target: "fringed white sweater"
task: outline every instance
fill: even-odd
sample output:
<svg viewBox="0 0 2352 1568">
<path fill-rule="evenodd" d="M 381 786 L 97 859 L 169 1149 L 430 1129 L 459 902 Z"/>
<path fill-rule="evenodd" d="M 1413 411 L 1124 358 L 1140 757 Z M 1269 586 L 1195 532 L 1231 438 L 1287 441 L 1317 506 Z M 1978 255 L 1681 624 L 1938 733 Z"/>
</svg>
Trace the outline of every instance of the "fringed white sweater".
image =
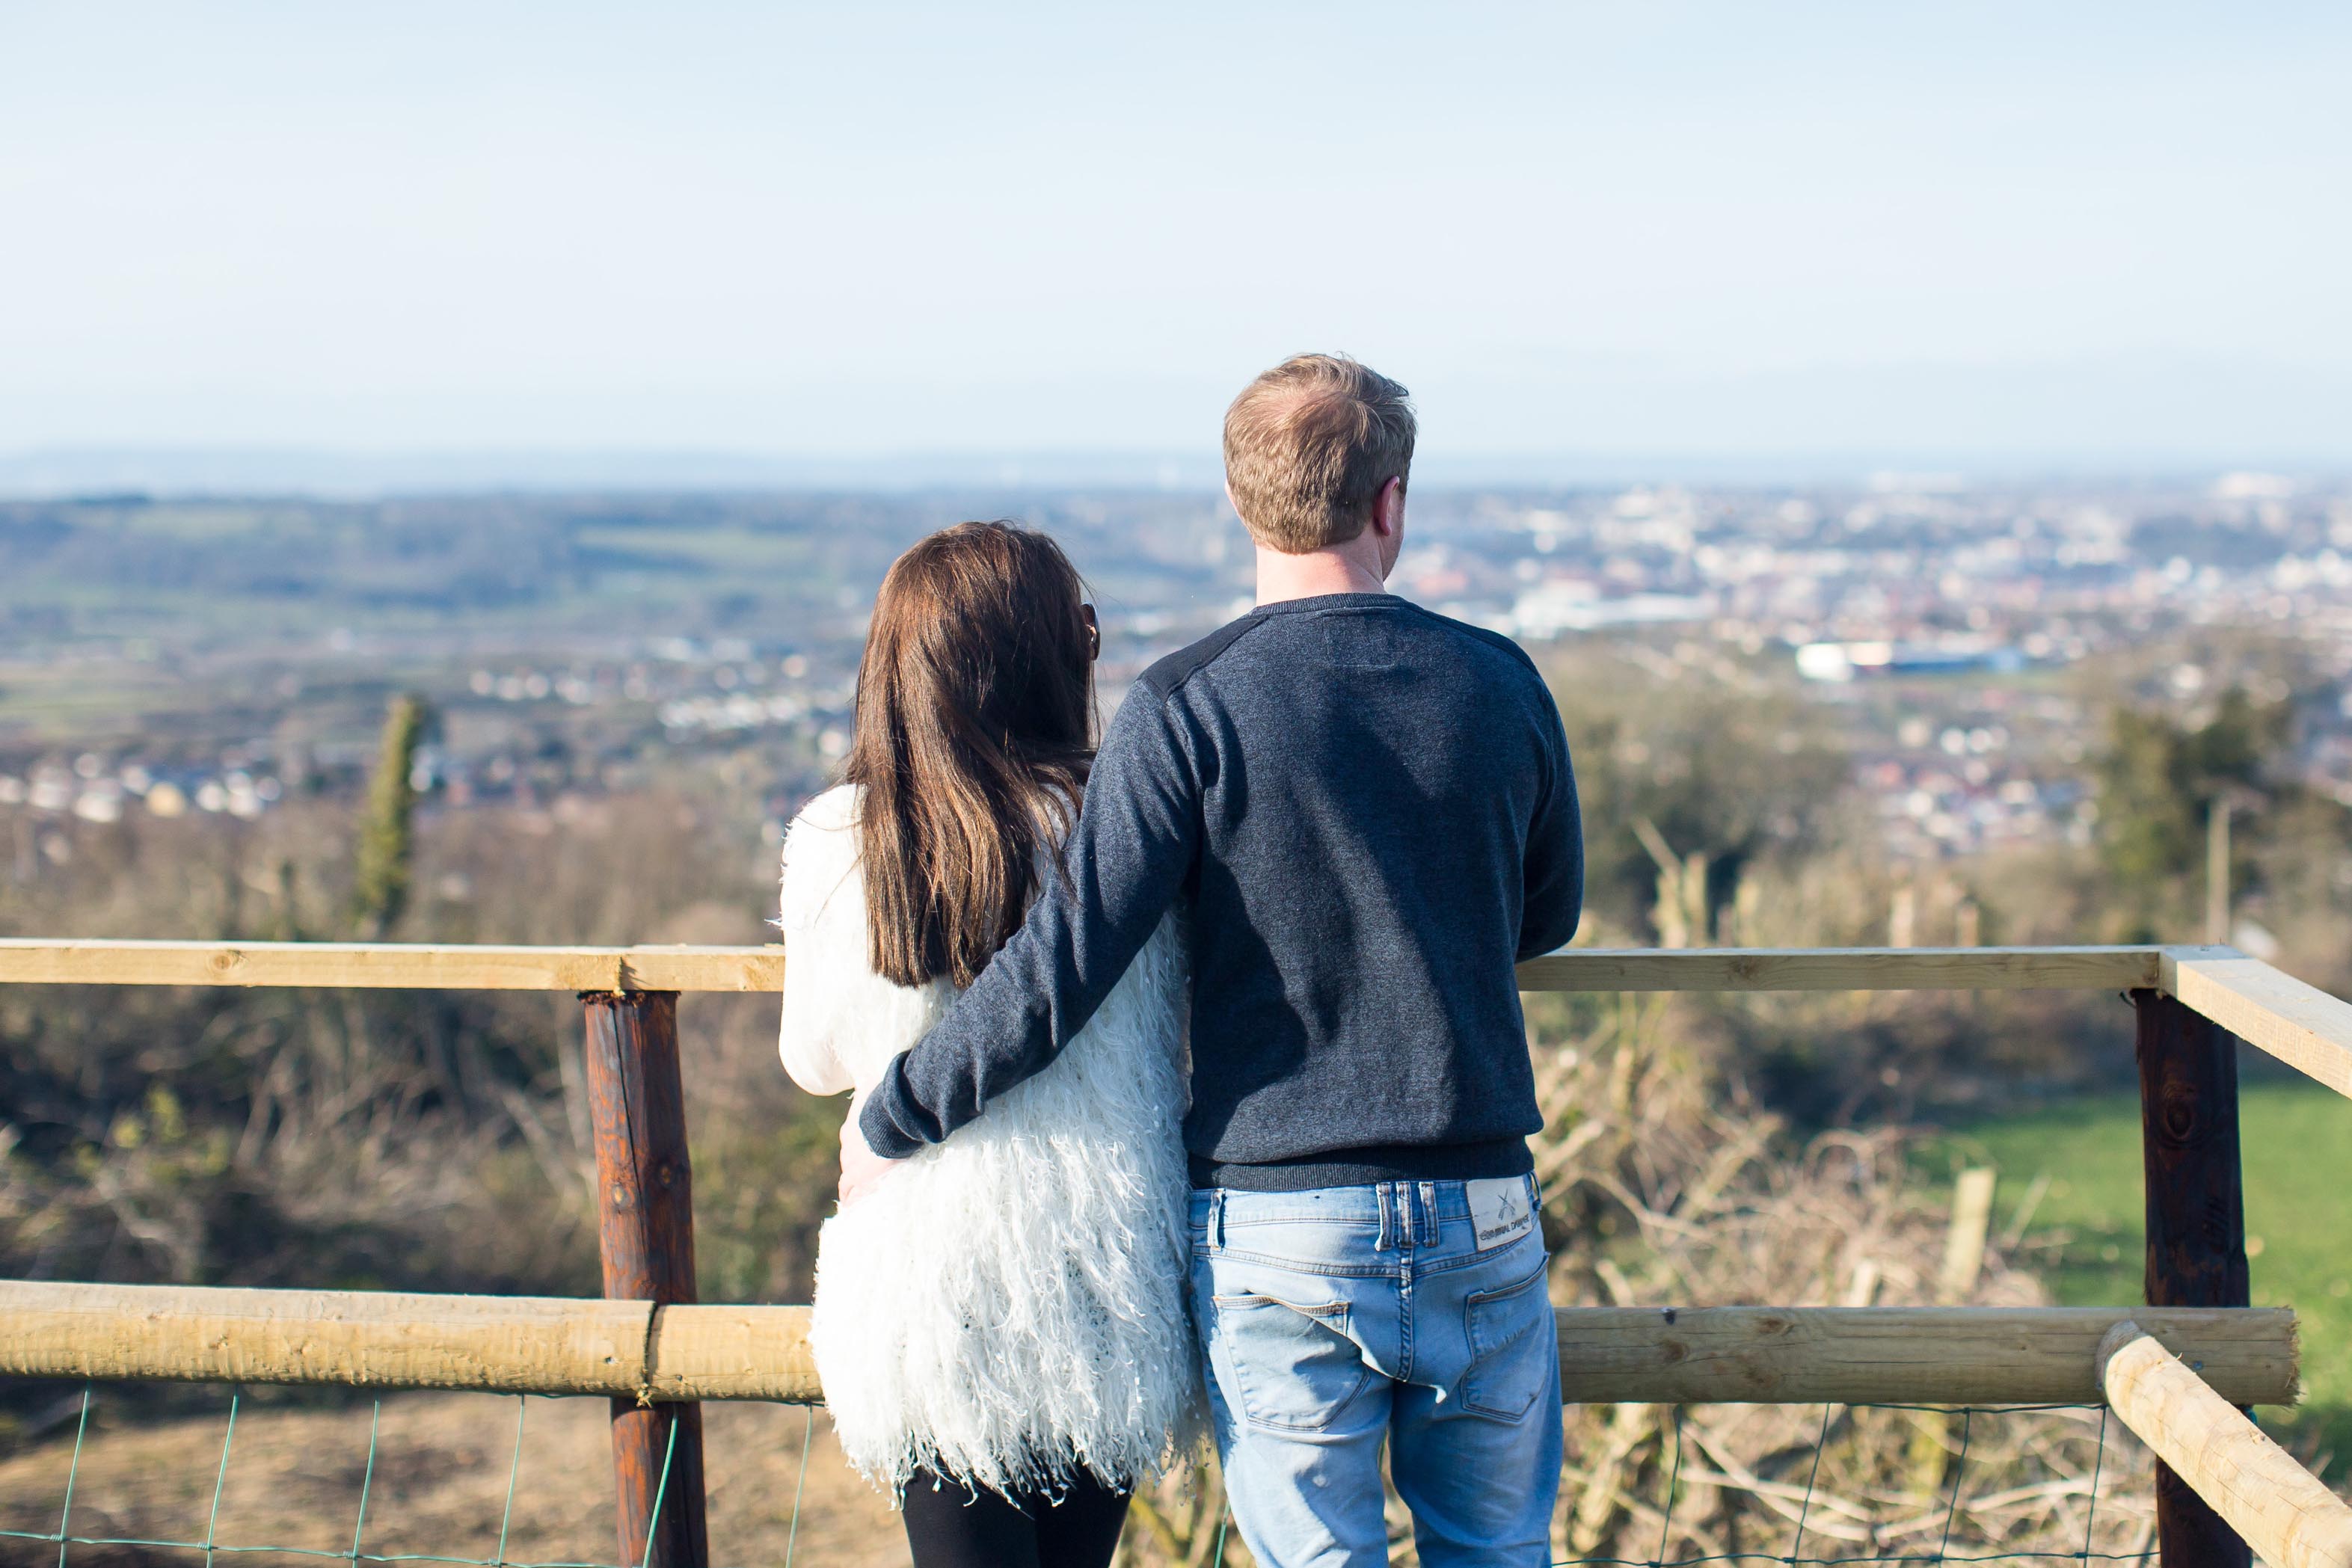
<svg viewBox="0 0 2352 1568">
<path fill-rule="evenodd" d="M 1083 1471 L 1121 1487 L 1154 1479 L 1192 1446 L 1201 1407 L 1197 1356 L 1185 1312 L 1187 1172 L 1181 1145 L 1184 958 L 1171 914 L 1087 1026 L 1055 1061 L 827 1221 L 820 1234 L 812 1344 L 831 1413 L 850 1463 L 896 1497 L 918 1466 L 1002 1491 L 1057 1485 Z M 956 998 L 947 980 L 901 988 L 870 970 L 856 825 L 856 790 L 843 786 L 815 799 L 784 840 L 781 920 L 787 949 L 780 1054 L 794 1082 L 819 1095 L 855 1090 L 844 1136 L 856 1136 L 856 1113 L 895 1055 L 918 1041 Z"/>
</svg>

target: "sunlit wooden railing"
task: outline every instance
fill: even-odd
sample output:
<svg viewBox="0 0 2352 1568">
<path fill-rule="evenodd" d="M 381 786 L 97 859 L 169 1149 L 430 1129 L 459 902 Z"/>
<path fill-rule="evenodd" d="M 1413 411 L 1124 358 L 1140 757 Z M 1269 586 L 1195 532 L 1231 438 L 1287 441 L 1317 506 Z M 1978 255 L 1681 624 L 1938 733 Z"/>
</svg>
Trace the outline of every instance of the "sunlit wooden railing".
<svg viewBox="0 0 2352 1568">
<path fill-rule="evenodd" d="M 1575 1399 L 1674 1403 L 1916 1402 L 1990 1405 L 2102 1399 L 2158 1453 L 2158 1534 L 2168 1568 L 2231 1568 L 2251 1546 L 2273 1563 L 2352 1568 L 2352 1512 L 2260 1435 L 2238 1406 L 2293 1402 L 2298 1354 L 2292 1312 L 2251 1309 L 2238 1140 L 2237 1039 L 2352 1097 L 2352 1006 L 2229 947 L 2140 946 L 1869 949 L 1563 950 L 1520 966 L 1523 989 L 1551 992 L 2110 989 L 2128 992 L 2136 1007 L 2147 1186 L 2147 1304 L 2126 1309 L 1808 1309 L 1735 1306 L 1561 1310 L 1562 1385 Z M 606 1300 L 581 1301 L 0 1282 L 0 1374 L 606 1394 L 613 1397 L 625 1560 L 680 1565 L 704 1563 L 698 1400 L 821 1400 L 803 1307 L 697 1305 L 693 1291 L 691 1198 L 674 1007 L 677 992 L 778 992 L 785 972 L 781 946 L 580 947 L 0 939 L 0 983 L 576 991 L 583 1000 Z M 659 1475 L 680 1491 L 656 1511 Z"/>
</svg>

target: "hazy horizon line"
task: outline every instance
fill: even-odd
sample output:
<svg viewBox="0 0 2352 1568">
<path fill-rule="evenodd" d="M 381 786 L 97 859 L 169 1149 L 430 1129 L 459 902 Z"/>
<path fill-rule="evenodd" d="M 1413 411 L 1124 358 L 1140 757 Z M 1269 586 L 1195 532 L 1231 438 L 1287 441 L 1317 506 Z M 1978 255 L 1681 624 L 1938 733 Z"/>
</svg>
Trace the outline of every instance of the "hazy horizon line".
<svg viewBox="0 0 2352 1568">
<path fill-rule="evenodd" d="M 891 492 L 1101 488 L 1173 492 L 1219 489 L 1223 467 L 1215 453 L 1113 449 L 927 450 L 838 455 L 657 447 L 356 448 L 326 446 L 118 445 L 89 444 L 0 452 L 0 499 L 36 500 L 137 494 L 158 499 L 270 495 L 343 499 L 421 494 L 809 490 Z M 2345 459 L 2275 453 L 1850 449 L 1828 448 L 1772 453 L 1593 451 L 1423 455 L 1414 477 L 1426 489 L 1577 487 L 1666 483 L 1753 486 L 1883 485 L 1891 475 L 1977 488 L 2021 484 L 2176 483 L 2238 472 L 2273 473 L 2309 484 L 2352 477 Z"/>
</svg>

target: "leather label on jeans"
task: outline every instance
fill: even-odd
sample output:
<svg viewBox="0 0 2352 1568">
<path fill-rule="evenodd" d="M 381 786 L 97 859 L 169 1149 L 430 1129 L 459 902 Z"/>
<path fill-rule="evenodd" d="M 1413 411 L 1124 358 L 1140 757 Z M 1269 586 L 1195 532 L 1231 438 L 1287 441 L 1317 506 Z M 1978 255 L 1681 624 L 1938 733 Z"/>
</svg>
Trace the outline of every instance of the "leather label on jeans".
<svg viewBox="0 0 2352 1568">
<path fill-rule="evenodd" d="M 1510 1243 L 1528 1232 L 1536 1222 L 1525 1177 L 1475 1179 L 1465 1183 L 1469 1207 L 1477 1249 L 1482 1251 Z"/>
</svg>

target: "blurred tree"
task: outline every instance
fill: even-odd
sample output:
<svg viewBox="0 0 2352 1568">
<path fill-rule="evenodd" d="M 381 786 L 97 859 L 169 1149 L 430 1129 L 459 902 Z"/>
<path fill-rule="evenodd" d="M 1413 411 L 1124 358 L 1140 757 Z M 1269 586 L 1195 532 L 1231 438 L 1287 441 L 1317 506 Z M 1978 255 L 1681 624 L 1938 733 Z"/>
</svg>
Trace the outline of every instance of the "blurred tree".
<svg viewBox="0 0 2352 1568">
<path fill-rule="evenodd" d="M 1786 690 L 1763 684 L 1736 685 L 1696 672 L 1668 679 L 1608 659 L 1556 658 L 1549 674 L 1570 743 L 1586 835 L 1588 904 L 1593 916 L 1624 933 L 1643 932 L 1671 945 L 1709 943 L 1749 867 L 1764 856 L 1801 857 L 1834 837 L 1837 816 L 1848 795 L 1849 761 L 1824 729 L 1821 716 Z"/>
<path fill-rule="evenodd" d="M 2150 939 L 2163 919 L 2181 920 L 2191 883 L 2203 871 L 2209 816 L 2217 800 L 2263 787 L 2273 800 L 2293 789 L 2271 779 L 2272 763 L 2286 750 L 2292 731 L 2289 704 L 2259 704 L 2240 687 L 2224 693 L 2209 721 L 2193 728 L 2161 712 L 2119 706 L 2111 719 L 2109 744 L 2097 767 L 2099 842 L 2102 859 L 2113 883 L 2116 906 L 2137 939 Z M 2248 824 L 2247 841 L 2258 837 L 2259 821 Z"/>
<path fill-rule="evenodd" d="M 429 712 L 422 697 L 405 694 L 392 702 L 382 735 L 377 765 L 364 807 L 355 857 L 353 904 L 355 924 L 363 939 L 380 940 L 404 911 L 410 888 L 414 846 L 413 818 L 416 794 L 413 775 Z"/>
</svg>

